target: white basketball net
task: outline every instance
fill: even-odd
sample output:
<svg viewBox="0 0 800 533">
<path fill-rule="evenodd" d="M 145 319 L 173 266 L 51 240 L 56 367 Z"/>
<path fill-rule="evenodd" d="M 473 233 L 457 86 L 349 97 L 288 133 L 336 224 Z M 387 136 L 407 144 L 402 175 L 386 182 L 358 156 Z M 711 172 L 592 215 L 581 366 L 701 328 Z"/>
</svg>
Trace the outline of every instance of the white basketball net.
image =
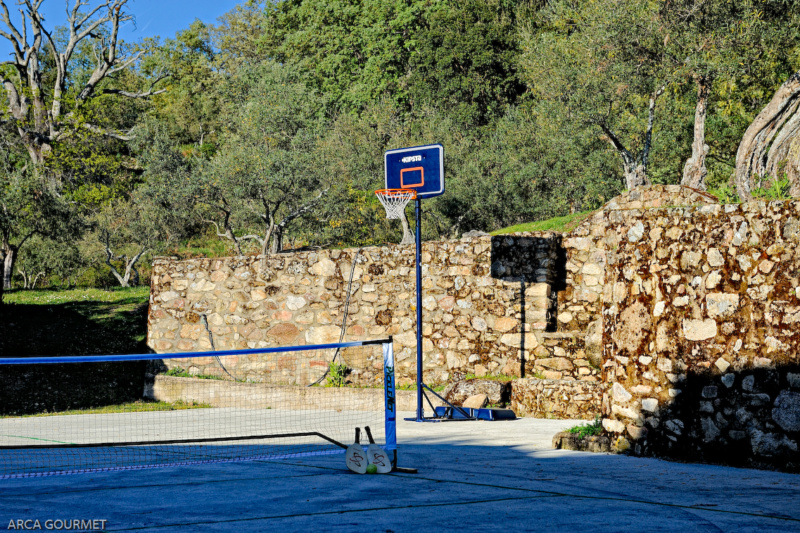
<svg viewBox="0 0 800 533">
<path fill-rule="evenodd" d="M 384 189 L 375 192 L 386 210 L 388 219 L 401 219 L 406 206 L 410 200 L 416 198 L 416 191 L 404 189 Z"/>
</svg>

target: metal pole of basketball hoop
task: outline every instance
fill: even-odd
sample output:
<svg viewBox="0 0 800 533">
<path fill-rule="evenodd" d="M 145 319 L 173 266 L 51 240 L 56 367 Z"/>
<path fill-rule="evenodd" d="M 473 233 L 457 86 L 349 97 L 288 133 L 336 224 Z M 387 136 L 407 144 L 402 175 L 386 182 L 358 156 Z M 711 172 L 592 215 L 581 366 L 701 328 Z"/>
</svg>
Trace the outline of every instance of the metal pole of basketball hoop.
<svg viewBox="0 0 800 533">
<path fill-rule="evenodd" d="M 419 422 L 424 420 L 423 396 L 423 356 L 422 333 L 422 279 L 421 256 L 421 200 L 417 197 L 415 200 L 415 217 L 416 221 L 415 232 L 415 242 L 416 290 L 416 298 L 417 368 L 416 385 L 417 383 L 417 397 L 416 420 Z"/>
<path fill-rule="evenodd" d="M 473 416 L 460 407 L 454 405 L 443 398 L 423 382 L 423 355 L 422 332 L 423 327 L 422 314 L 422 276 L 421 253 L 421 199 L 417 196 L 415 200 L 415 217 L 416 221 L 415 234 L 416 297 L 416 315 L 417 325 L 416 329 L 417 355 L 417 375 L 416 379 L 417 389 L 417 396 L 416 419 L 405 419 L 420 422 L 437 422 L 443 419 L 436 414 L 435 408 L 431 405 L 434 413 L 433 417 L 424 417 L 423 397 L 430 402 L 426 395 L 426 390 L 432 393 L 447 405 L 461 414 L 463 420 L 476 420 Z"/>
<path fill-rule="evenodd" d="M 444 420 L 448 415 L 440 416 L 426 393 L 431 393 L 448 406 L 451 413 L 458 412 L 460 420 L 475 420 L 476 418 L 462 408 L 454 405 L 443 398 L 423 382 L 422 301 L 421 228 L 421 199 L 441 195 L 444 191 L 444 149 L 440 144 L 390 150 L 385 153 L 385 189 L 376 190 L 376 194 L 387 211 L 387 218 L 398 219 L 404 217 L 404 210 L 410 200 L 414 199 L 416 221 L 415 236 L 416 299 L 417 387 L 416 417 L 407 419 L 416 422 Z M 433 411 L 433 417 L 424 417 L 423 399 L 427 401 Z"/>
</svg>

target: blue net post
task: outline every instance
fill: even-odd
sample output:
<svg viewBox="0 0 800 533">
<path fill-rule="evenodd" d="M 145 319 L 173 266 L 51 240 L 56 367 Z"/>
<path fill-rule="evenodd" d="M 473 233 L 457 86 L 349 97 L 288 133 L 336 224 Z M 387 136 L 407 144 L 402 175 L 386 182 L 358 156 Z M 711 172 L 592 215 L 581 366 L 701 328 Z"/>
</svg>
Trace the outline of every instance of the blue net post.
<svg viewBox="0 0 800 533">
<path fill-rule="evenodd" d="M 395 380 L 394 367 L 395 367 L 392 341 L 390 340 L 382 346 L 383 351 L 384 371 L 385 397 L 385 435 L 386 451 L 391 454 L 393 467 L 397 466 L 396 407 Z"/>
</svg>

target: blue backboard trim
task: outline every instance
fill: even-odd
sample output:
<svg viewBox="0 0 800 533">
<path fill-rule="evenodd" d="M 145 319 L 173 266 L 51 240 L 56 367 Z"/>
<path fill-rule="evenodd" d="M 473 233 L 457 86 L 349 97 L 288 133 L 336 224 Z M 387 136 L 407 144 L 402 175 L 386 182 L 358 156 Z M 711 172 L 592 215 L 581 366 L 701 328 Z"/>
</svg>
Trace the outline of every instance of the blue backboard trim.
<svg viewBox="0 0 800 533">
<path fill-rule="evenodd" d="M 408 188 L 416 190 L 418 198 L 428 198 L 443 194 L 445 190 L 444 175 L 444 149 L 441 143 L 390 150 L 385 152 L 385 188 L 390 189 Z M 401 162 L 397 156 L 401 154 L 410 161 Z M 420 159 L 412 159 L 417 155 Z M 414 185 L 415 181 L 420 185 Z M 407 179 L 409 183 L 404 183 Z"/>
</svg>

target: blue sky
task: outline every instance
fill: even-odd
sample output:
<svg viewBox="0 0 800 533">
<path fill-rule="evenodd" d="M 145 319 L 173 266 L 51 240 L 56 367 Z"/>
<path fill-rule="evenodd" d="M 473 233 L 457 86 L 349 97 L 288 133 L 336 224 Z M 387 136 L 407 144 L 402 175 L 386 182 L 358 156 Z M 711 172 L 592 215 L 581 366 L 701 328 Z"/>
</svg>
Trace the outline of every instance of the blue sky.
<svg viewBox="0 0 800 533">
<path fill-rule="evenodd" d="M 136 24 L 129 23 L 119 31 L 121 38 L 128 42 L 134 42 L 144 37 L 160 36 L 164 38 L 173 37 L 178 30 L 185 29 L 193 20 L 199 19 L 207 23 L 214 23 L 218 17 L 232 9 L 245 0 L 129 0 L 125 10 L 136 17 Z M 65 0 L 45 0 L 43 4 L 43 13 L 48 26 L 53 27 L 66 24 Z M 5 39 L 0 38 L 0 58 L 5 59 L 12 49 Z M 5 0 L 11 14 L 12 22 L 17 23 L 19 15 L 14 16 L 16 5 L 15 0 Z M 90 0 L 90 5 L 95 6 L 100 2 L 96 0 Z M 74 5 L 74 0 L 69 0 L 70 5 Z"/>
</svg>

